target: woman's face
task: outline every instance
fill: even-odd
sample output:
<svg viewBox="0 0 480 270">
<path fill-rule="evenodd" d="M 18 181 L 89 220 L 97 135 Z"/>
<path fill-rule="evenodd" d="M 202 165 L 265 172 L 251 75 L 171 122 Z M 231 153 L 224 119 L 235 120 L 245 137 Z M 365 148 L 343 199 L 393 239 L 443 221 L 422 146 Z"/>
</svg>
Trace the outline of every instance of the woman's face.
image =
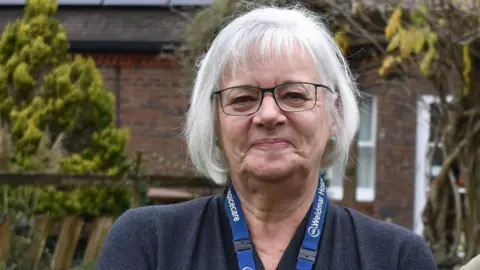
<svg viewBox="0 0 480 270">
<path fill-rule="evenodd" d="M 313 105 L 313 109 L 299 112 L 283 112 L 277 105 L 271 93 L 265 93 L 261 106 L 257 112 L 251 115 L 243 116 L 235 116 L 224 114 L 218 97 L 217 101 L 218 123 L 218 134 L 222 148 L 227 158 L 231 174 L 243 177 L 250 176 L 258 178 L 275 180 L 299 173 L 306 176 L 319 170 L 324 150 L 330 136 L 335 135 L 335 129 L 328 117 L 325 108 L 326 89 L 319 87 L 317 91 L 317 102 Z M 288 64 L 273 61 L 262 64 L 251 60 L 247 68 L 237 69 L 234 77 L 228 74 L 223 77 L 222 89 L 242 85 L 249 85 L 264 88 L 270 88 L 286 82 L 294 81 L 316 83 L 322 83 L 319 79 L 319 75 L 311 58 L 304 54 L 300 54 Z"/>
</svg>

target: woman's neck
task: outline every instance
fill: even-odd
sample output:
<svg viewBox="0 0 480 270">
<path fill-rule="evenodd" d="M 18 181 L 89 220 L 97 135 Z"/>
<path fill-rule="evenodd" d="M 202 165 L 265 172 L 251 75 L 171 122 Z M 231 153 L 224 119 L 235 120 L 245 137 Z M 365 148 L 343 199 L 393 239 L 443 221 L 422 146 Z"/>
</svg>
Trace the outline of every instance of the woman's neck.
<svg viewBox="0 0 480 270">
<path fill-rule="evenodd" d="M 264 264 L 268 264 L 272 266 L 276 266 L 285 250 L 293 237 L 298 227 L 307 213 L 313 201 L 317 185 L 317 179 L 290 179 L 283 181 L 268 182 L 242 178 L 244 179 L 233 179 L 233 184 L 240 200 L 252 241 Z"/>
<path fill-rule="evenodd" d="M 237 179 L 233 179 L 233 184 L 241 202 L 243 211 L 250 230 L 254 229 L 259 226 L 269 230 L 270 227 L 277 228 L 281 225 L 292 226 L 296 228 L 304 218 L 314 198 L 318 179 L 310 177 L 310 179 L 287 179 L 280 181 L 262 181 L 250 178 Z"/>
</svg>

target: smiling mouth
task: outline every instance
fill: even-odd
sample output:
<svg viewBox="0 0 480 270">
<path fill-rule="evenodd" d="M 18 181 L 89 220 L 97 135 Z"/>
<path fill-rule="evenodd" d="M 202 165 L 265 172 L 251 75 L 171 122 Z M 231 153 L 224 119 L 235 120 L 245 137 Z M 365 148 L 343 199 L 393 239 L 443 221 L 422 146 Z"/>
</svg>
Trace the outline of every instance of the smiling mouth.
<svg viewBox="0 0 480 270">
<path fill-rule="evenodd" d="M 252 145 L 253 148 L 267 149 L 280 148 L 284 148 L 292 145 L 291 144 L 289 141 L 282 139 L 277 139 L 275 140 L 264 140 L 257 142 Z"/>
</svg>

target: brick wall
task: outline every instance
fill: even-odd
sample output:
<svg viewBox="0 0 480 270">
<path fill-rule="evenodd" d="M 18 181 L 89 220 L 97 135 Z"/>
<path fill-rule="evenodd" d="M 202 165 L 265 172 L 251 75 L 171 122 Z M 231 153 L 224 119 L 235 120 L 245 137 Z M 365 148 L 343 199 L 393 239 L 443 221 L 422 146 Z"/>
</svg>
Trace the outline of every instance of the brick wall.
<svg viewBox="0 0 480 270">
<path fill-rule="evenodd" d="M 414 104 L 415 99 L 411 98 L 402 100 L 397 96 L 388 92 L 378 94 L 377 128 L 376 177 L 376 190 L 374 208 L 374 216 L 383 220 L 390 219 L 395 223 L 410 227 L 412 227 L 414 198 L 415 174 L 415 150 L 416 128 L 416 113 L 404 104 Z"/>
<path fill-rule="evenodd" d="M 149 156 L 149 166 L 151 173 L 162 174 L 184 174 L 186 172 L 179 169 L 190 165 L 186 157 L 186 150 L 185 145 L 180 137 L 183 121 L 188 105 L 188 90 L 181 87 L 182 80 L 180 67 L 175 59 L 169 56 L 161 56 L 155 55 L 145 56 L 126 54 L 91 54 L 103 74 L 106 87 L 116 95 L 117 125 L 129 128 L 131 136 L 128 147 L 130 153 L 141 151 Z"/>
</svg>

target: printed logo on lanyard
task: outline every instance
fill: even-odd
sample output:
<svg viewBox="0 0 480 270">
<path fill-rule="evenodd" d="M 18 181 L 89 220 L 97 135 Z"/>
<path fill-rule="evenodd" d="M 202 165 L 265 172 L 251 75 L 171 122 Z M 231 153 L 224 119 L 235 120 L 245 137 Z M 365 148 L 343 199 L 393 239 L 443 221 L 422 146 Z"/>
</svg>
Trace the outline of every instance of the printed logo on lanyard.
<svg viewBox="0 0 480 270">
<path fill-rule="evenodd" d="M 229 207 L 230 212 L 233 218 L 233 221 L 236 222 L 240 221 L 240 217 L 239 217 L 237 208 L 235 204 L 231 190 L 229 190 L 227 194 L 227 200 Z M 251 270 L 249 269 L 244 269 L 247 270 Z"/>
<path fill-rule="evenodd" d="M 317 190 L 318 195 L 320 195 L 319 199 L 313 213 L 313 220 L 311 226 L 308 227 L 308 232 L 313 238 L 319 237 L 321 232 L 319 228 L 319 224 L 321 220 L 323 212 L 323 208 L 325 192 L 325 185 L 323 181 L 320 181 L 320 186 Z"/>
</svg>

